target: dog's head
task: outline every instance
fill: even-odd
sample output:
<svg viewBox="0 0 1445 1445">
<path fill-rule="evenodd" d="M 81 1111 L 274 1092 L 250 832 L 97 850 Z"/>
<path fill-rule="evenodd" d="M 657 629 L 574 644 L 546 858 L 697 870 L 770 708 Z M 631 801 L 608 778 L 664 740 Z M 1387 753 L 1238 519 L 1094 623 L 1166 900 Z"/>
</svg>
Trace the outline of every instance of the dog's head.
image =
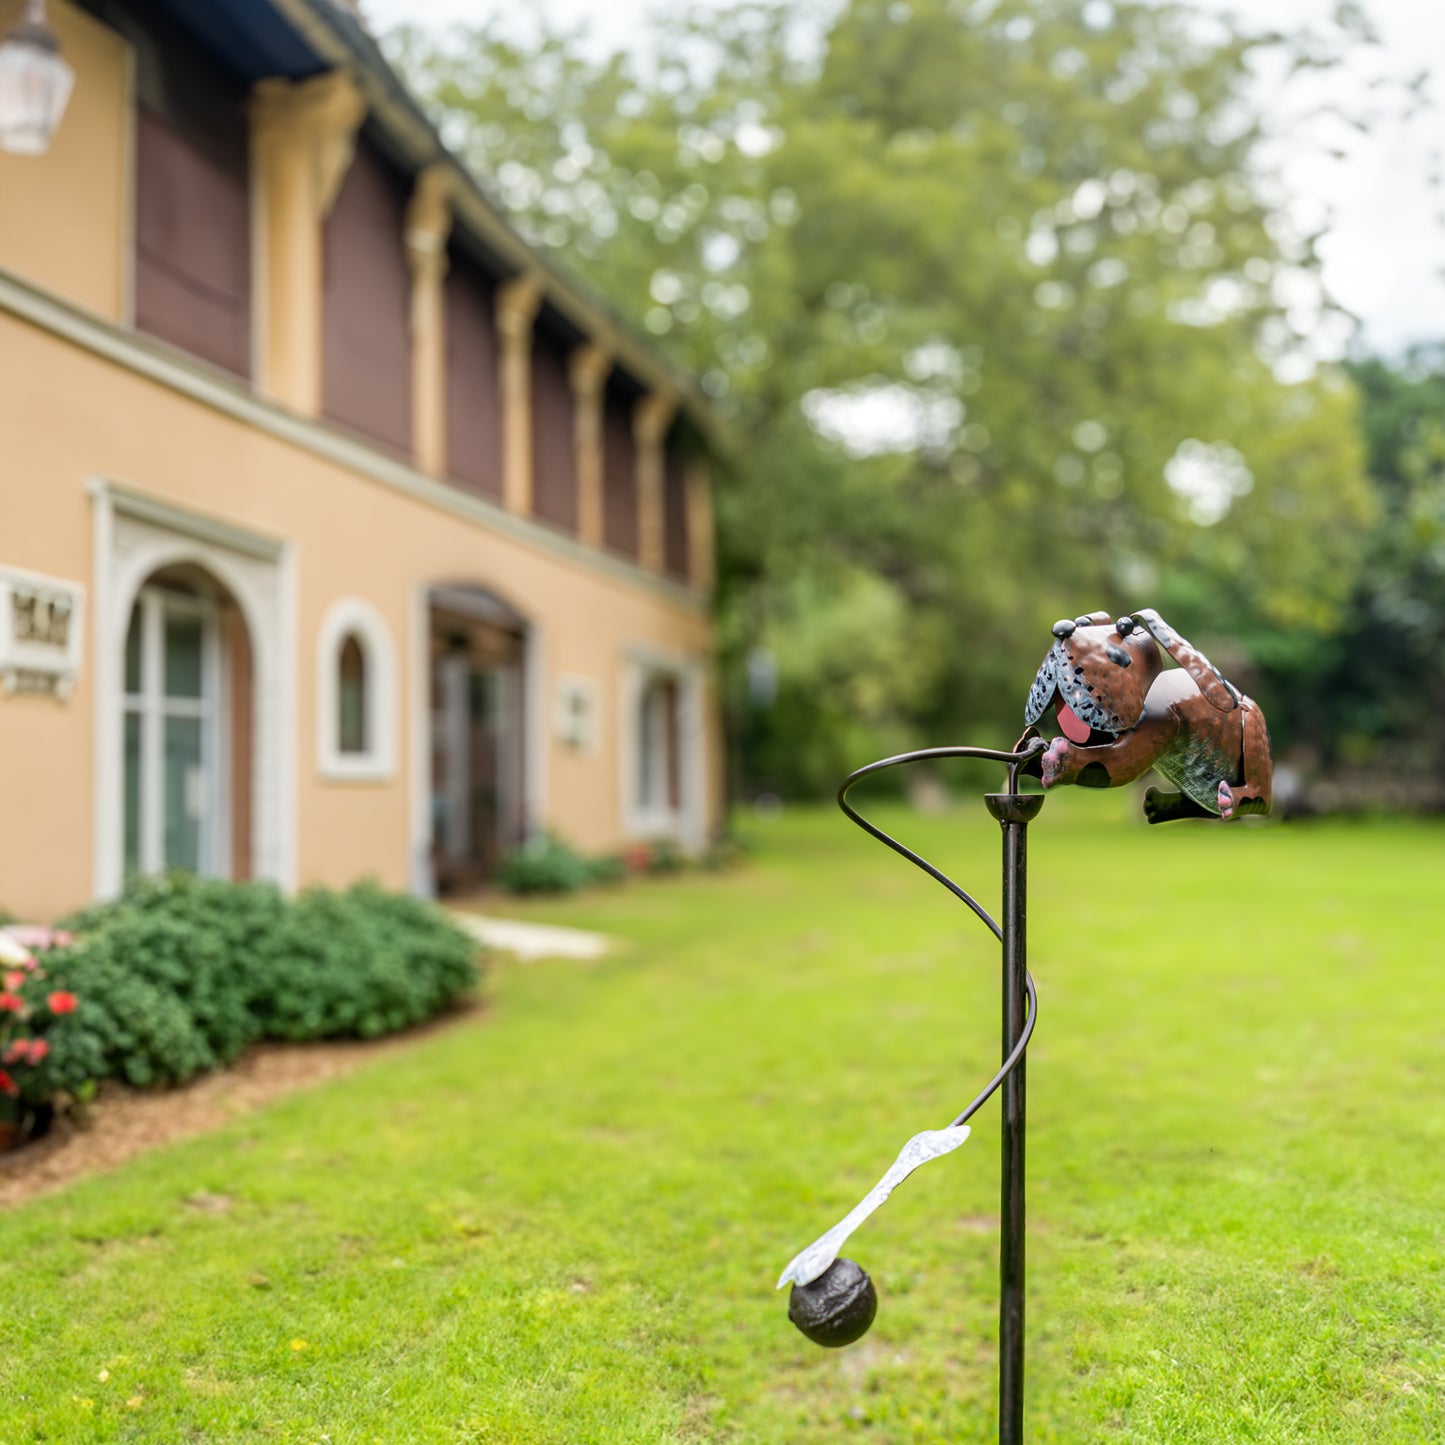
<svg viewBox="0 0 1445 1445">
<path fill-rule="evenodd" d="M 1125 616 L 1115 623 L 1097 623 L 1091 618 L 1059 621 L 1052 629 L 1055 639 L 1038 672 L 1029 693 L 1025 714 L 1026 723 L 1037 724 L 1051 708 L 1060 729 L 1071 742 L 1081 747 L 1106 743 L 1136 726 L 1142 717 L 1149 688 L 1163 667 L 1157 646 L 1148 632 Z"/>
</svg>

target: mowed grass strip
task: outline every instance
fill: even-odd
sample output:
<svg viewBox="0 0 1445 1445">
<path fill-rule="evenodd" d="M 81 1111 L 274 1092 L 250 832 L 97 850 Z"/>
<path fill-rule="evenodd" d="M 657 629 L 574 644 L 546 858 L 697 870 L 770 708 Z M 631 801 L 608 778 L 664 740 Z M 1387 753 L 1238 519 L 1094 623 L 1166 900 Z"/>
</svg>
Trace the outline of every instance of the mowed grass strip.
<svg viewBox="0 0 1445 1445">
<path fill-rule="evenodd" d="M 997 945 L 941 890 L 829 810 L 753 829 L 754 858 L 734 873 L 657 882 L 526 909 L 531 916 L 601 928 L 629 942 L 603 964 L 500 965 L 485 1017 L 348 1078 L 0 1218 L 0 1442 L 263 1441 L 583 1445 L 587 1442 L 986 1442 L 994 1439 L 997 1108 L 985 1109 L 967 1146 L 912 1178 L 851 1243 L 882 1297 L 873 1333 L 848 1351 L 820 1352 L 792 1330 L 772 1281 L 789 1257 L 851 1206 L 916 1130 L 944 1123 L 990 1074 L 998 1049 Z M 1445 1032 L 1439 964 L 1445 919 L 1445 830 L 1415 822 L 1143 829 L 1121 796 L 1052 797 L 1031 833 L 1031 958 L 1043 1005 L 1029 1067 L 1030 1172 L 1028 1438 L 1032 1442 L 1438 1442 L 1445 1437 Z M 999 831 L 976 803 L 933 819 L 884 808 L 879 817 L 995 904 Z"/>
</svg>

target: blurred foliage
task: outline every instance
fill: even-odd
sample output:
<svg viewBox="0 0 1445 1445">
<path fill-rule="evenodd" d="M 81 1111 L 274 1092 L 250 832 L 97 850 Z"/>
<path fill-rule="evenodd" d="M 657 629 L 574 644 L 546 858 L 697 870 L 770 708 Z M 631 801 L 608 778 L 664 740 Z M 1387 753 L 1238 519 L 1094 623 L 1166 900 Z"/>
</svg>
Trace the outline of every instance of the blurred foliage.
<svg viewBox="0 0 1445 1445">
<path fill-rule="evenodd" d="M 1282 700 L 1278 719 L 1292 737 L 1309 748 L 1311 762 L 1327 768 L 1372 766 L 1394 772 L 1419 771 L 1445 782 L 1445 347 L 1418 349 L 1396 367 L 1377 359 L 1359 361 L 1349 368 L 1360 394 L 1370 474 L 1379 500 L 1379 518 L 1364 540 L 1364 564 L 1340 629 L 1316 648 L 1302 649 L 1291 636 L 1259 638 L 1256 648 Z"/>
<path fill-rule="evenodd" d="M 1332 313 L 1318 283 L 1314 238 L 1290 227 L 1262 165 L 1251 69 L 1264 57 L 1318 73 L 1365 36 L 1347 13 L 1330 37 L 1244 34 L 1184 6 L 1101 0 L 854 0 L 837 8 L 742 3 L 660 15 L 638 57 L 602 56 L 580 37 L 539 26 L 527 41 L 510 28 L 394 33 L 387 44 L 454 146 L 541 248 L 554 250 L 700 378 L 730 423 L 732 442 L 718 490 L 721 642 L 736 787 L 818 792 L 870 756 L 925 740 L 1010 741 L 1020 728 L 1023 693 L 1056 616 L 1153 605 L 1256 688 L 1299 673 L 1351 603 L 1374 511 L 1349 379 L 1311 366 L 1304 336 Z M 748 687 L 762 658 L 768 687 Z"/>
<path fill-rule="evenodd" d="M 498 883 L 507 891 L 519 894 L 573 893 L 595 882 L 593 868 L 585 857 L 556 835 L 544 832 L 508 853 L 498 874 Z M 608 873 L 614 871 L 608 863 Z"/>
</svg>

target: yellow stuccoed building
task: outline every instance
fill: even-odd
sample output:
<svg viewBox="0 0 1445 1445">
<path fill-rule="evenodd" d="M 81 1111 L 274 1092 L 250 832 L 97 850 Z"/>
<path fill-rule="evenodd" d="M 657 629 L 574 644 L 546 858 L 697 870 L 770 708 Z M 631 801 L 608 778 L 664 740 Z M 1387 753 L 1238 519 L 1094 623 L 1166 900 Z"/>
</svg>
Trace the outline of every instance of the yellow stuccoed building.
<svg viewBox="0 0 1445 1445">
<path fill-rule="evenodd" d="M 689 383 L 519 238 L 443 146 L 348 7 L 323 0 L 49 0 L 49 22 L 76 77 L 65 117 L 45 154 L 0 156 L 0 908 L 40 921 L 119 889 L 128 873 L 176 867 L 297 887 L 370 878 L 426 894 L 483 885 L 510 847 L 546 828 L 594 852 L 649 838 L 701 848 L 721 817 L 721 753 L 712 662 L 712 536 L 705 409 Z M 0 29 L 18 20 L 17 0 L 2 0 Z"/>
</svg>

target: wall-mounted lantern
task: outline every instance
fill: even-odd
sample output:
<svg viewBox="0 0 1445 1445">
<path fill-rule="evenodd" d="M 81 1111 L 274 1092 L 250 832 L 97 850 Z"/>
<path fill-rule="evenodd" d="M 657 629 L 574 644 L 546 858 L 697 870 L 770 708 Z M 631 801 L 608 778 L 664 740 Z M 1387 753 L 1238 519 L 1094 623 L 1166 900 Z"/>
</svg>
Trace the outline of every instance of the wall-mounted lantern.
<svg viewBox="0 0 1445 1445">
<path fill-rule="evenodd" d="M 45 0 L 28 0 L 21 20 L 0 42 L 0 151 L 21 155 L 39 155 L 46 151 L 61 121 L 73 86 L 74 70 L 61 56 L 58 39 L 47 21 Z"/>
</svg>

